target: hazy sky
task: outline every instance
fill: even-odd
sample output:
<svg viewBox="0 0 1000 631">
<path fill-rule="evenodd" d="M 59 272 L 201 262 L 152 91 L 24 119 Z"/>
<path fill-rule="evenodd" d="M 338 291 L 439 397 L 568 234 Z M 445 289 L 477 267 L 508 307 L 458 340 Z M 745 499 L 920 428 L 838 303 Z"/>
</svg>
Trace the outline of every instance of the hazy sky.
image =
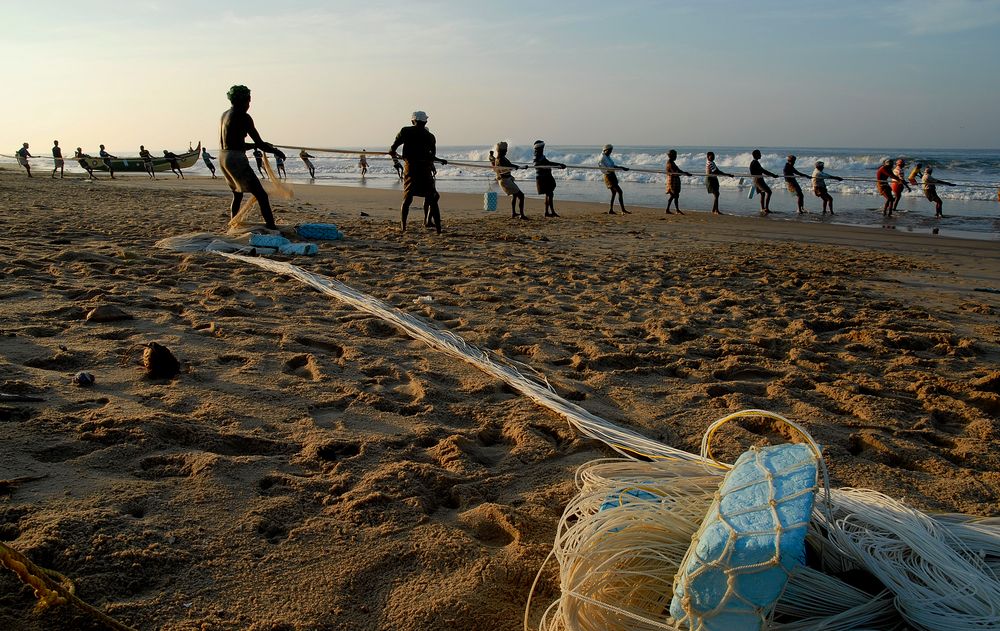
<svg viewBox="0 0 1000 631">
<path fill-rule="evenodd" d="M 542 137 L 550 144 L 597 144 L 903 147 L 1000 148 L 1000 1 L 957 0 L 788 2 L 544 1 L 520 2 L 260 1 L 4 2 L 0 14 L 0 56 L 4 86 L 0 107 L 0 152 L 9 153 L 26 141 L 43 156 L 57 137 L 65 148 L 135 150 L 141 142 L 154 149 L 179 149 L 199 139 L 218 147 L 218 121 L 229 85 L 242 82 L 253 90 L 252 114 L 265 139 L 279 144 L 384 149 L 415 108 L 426 110 L 439 144 L 490 144 L 501 138 L 521 145 Z"/>
</svg>

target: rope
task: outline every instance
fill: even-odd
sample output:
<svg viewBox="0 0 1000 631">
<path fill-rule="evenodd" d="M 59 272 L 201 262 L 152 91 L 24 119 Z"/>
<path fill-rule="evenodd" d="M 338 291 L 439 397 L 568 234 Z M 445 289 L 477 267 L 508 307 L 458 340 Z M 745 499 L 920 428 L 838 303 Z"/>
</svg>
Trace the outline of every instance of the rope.
<svg viewBox="0 0 1000 631">
<path fill-rule="evenodd" d="M 38 600 L 37 610 L 43 610 L 50 607 L 69 603 L 101 624 L 114 631 L 136 631 L 136 630 L 115 620 L 104 613 L 78 598 L 75 594 L 75 588 L 70 580 L 57 572 L 39 567 L 22 554 L 0 542 L 0 564 L 14 572 L 23 583 L 33 588 L 35 596 Z"/>
<path fill-rule="evenodd" d="M 506 383 L 538 404 L 565 418 L 583 434 L 602 442 L 624 455 L 640 453 L 650 458 L 677 459 L 702 463 L 714 468 L 714 464 L 694 454 L 667 446 L 629 429 L 619 427 L 556 394 L 546 379 L 527 365 L 472 346 L 459 336 L 409 314 L 334 279 L 309 272 L 289 263 L 258 257 L 251 257 L 220 252 L 215 254 L 254 265 L 273 272 L 290 276 L 361 311 L 371 314 L 397 326 L 411 336 L 448 355 L 468 362 Z M 526 376 L 520 369 L 526 370 L 531 376 Z"/>
<path fill-rule="evenodd" d="M 374 152 L 376 151 L 363 151 L 339 149 L 296 146 L 283 144 L 277 145 L 274 146 L 290 149 L 294 149 L 308 151 L 313 151 L 329 153 L 349 154 L 356 155 L 388 156 L 391 154 L 386 151 Z"/>
</svg>

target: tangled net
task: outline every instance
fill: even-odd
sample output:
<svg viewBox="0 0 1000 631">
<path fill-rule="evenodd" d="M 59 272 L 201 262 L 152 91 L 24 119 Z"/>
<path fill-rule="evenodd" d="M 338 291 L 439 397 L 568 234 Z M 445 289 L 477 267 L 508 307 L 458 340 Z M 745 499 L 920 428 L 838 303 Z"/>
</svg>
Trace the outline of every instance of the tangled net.
<svg viewBox="0 0 1000 631">
<path fill-rule="evenodd" d="M 787 585 L 771 611 L 761 611 L 760 628 L 788 630 L 921 629 L 981 630 L 1000 626 L 1000 520 L 956 515 L 930 516 L 872 490 L 845 489 L 829 490 L 826 483 L 822 500 L 815 504 L 806 539 L 808 564 L 791 571 Z M 551 555 L 559 564 L 560 597 L 543 612 L 537 628 L 544 631 L 576 631 L 706 629 L 733 628 L 678 620 L 669 614 L 675 581 L 693 541 L 715 501 L 727 466 L 708 459 L 699 463 L 666 457 L 649 463 L 630 459 L 599 460 L 584 465 L 576 472 L 577 495 L 563 511 Z M 753 410 L 728 416 L 709 428 L 702 454 L 710 453 L 709 436 L 725 423 L 744 416 L 760 415 L 792 424 L 814 445 L 804 430 L 776 414 Z M 530 597 L 523 626 L 529 630 Z"/>
<path fill-rule="evenodd" d="M 281 181 L 273 169 L 266 153 L 263 156 L 263 165 L 269 179 L 271 191 L 269 193 L 281 199 L 287 200 L 294 198 L 294 191 L 289 185 Z M 232 217 L 228 225 L 230 229 L 239 228 L 249 224 L 247 218 L 256 207 L 258 205 L 258 201 L 255 196 L 250 195 L 243 202 L 236 216 Z"/>
</svg>

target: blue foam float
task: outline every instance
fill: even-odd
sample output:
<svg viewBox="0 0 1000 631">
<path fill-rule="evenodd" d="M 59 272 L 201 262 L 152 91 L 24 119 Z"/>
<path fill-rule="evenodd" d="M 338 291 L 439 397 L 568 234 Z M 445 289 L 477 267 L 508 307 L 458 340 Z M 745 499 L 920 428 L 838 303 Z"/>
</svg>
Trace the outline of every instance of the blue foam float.
<svg viewBox="0 0 1000 631">
<path fill-rule="evenodd" d="M 695 631 L 756 631 L 761 629 L 785 587 L 790 573 L 805 563 L 805 540 L 818 486 L 818 458 L 810 446 L 802 444 L 785 444 L 749 450 L 740 457 L 721 485 L 718 499 L 713 503 L 692 543 L 675 579 L 670 611 L 675 620 Z"/>
<path fill-rule="evenodd" d="M 343 239 L 344 235 L 335 224 L 313 223 L 300 224 L 296 227 L 296 231 L 299 236 L 306 239 L 327 240 L 338 240 Z"/>
</svg>

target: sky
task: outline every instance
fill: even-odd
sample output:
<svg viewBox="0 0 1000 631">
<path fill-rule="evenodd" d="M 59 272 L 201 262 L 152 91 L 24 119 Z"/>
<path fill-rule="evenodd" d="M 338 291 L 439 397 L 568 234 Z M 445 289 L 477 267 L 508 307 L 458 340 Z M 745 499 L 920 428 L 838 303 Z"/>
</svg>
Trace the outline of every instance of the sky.
<svg viewBox="0 0 1000 631">
<path fill-rule="evenodd" d="M 55 138 L 66 148 L 96 153 L 99 142 L 119 153 L 136 152 L 139 144 L 155 149 L 185 149 L 191 141 L 218 148 L 218 119 L 228 105 L 225 94 L 231 84 L 249 85 L 253 98 L 251 113 L 264 139 L 277 144 L 384 150 L 415 109 L 426 110 L 439 145 L 490 145 L 501 139 L 520 145 L 543 139 L 551 145 L 761 146 L 766 147 L 1000 148 L 1000 1 L 957 0 L 843 1 L 838 2 L 581 0 L 483 2 L 467 1 L 169 1 L 51 2 L 3 2 L 0 6 L 0 153 L 11 153 L 24 142 L 44 156 Z"/>
</svg>

